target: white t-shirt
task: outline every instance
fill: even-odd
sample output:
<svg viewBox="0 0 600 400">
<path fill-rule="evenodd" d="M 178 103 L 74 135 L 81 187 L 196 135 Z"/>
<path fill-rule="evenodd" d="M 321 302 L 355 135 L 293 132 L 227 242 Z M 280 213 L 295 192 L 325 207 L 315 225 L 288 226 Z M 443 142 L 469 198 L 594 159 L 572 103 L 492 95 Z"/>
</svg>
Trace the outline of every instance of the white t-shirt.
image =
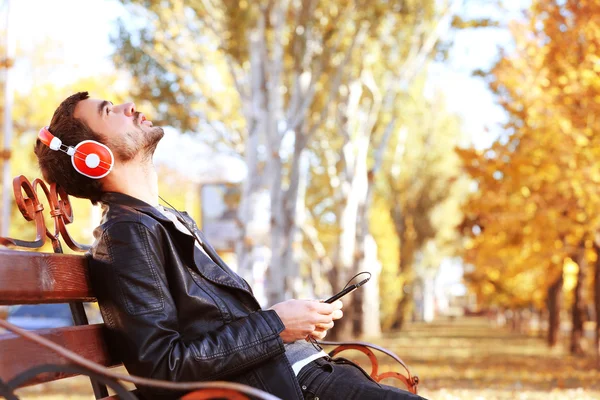
<svg viewBox="0 0 600 400">
<path fill-rule="evenodd" d="M 175 224 L 176 228 L 181 232 L 193 237 L 192 233 L 188 230 L 184 224 L 177 218 L 177 215 L 170 210 L 163 207 L 159 205 L 159 206 L 155 207 L 159 212 Z M 208 256 L 208 255 L 199 242 L 194 237 L 195 244 L 197 248 L 201 250 L 204 254 Z"/>
</svg>

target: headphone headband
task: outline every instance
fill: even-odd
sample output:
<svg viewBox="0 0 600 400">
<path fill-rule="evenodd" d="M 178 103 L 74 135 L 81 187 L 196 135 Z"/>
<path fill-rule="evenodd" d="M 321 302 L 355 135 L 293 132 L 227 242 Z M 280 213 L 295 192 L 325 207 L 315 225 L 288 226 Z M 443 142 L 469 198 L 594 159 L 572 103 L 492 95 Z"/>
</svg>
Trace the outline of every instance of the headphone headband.
<svg viewBox="0 0 600 400">
<path fill-rule="evenodd" d="M 49 130 L 49 127 L 42 127 L 38 134 L 38 137 L 42 143 L 49 147 L 53 150 L 60 150 L 61 144 L 62 146 L 62 141 L 58 138 L 53 135 Z"/>
<path fill-rule="evenodd" d="M 38 139 L 44 144 L 54 151 L 62 151 L 71 157 L 72 164 L 76 171 L 83 175 L 93 179 L 99 179 L 105 177 L 111 171 L 114 164 L 114 157 L 112 151 L 105 145 L 96 141 L 90 140 L 85 140 L 76 145 L 75 147 L 63 145 L 61 140 L 53 135 L 47 126 L 39 130 Z"/>
</svg>

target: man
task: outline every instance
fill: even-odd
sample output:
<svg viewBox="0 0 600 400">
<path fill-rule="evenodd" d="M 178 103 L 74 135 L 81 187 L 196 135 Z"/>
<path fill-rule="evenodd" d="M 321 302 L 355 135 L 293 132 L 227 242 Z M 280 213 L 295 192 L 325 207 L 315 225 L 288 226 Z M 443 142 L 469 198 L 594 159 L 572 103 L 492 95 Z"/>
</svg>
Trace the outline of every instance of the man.
<svg viewBox="0 0 600 400">
<path fill-rule="evenodd" d="M 159 205 L 157 175 L 152 162 L 154 150 L 164 134 L 162 129 L 154 126 L 130 103 L 115 105 L 107 101 L 91 99 L 85 91 L 69 96 L 57 109 L 46 133 L 36 144 L 35 149 L 44 178 L 61 186 L 71 195 L 102 203 L 104 210 L 102 224 L 94 230 L 95 240 L 91 252 L 90 275 L 103 317 L 130 374 L 173 381 L 225 380 L 242 383 L 267 391 L 283 399 L 421 399 L 410 393 L 378 384 L 358 367 L 343 359 L 333 360 L 306 338 L 321 339 L 342 315 L 340 300 L 330 304 L 307 300 L 288 300 L 263 311 L 252 294 L 251 288 L 220 259 L 188 215 Z M 90 155 L 73 148 L 85 140 L 93 140 L 107 146 L 114 155 L 114 162 L 91 160 L 90 167 L 106 169 L 99 180 L 75 171 L 76 159 L 88 161 Z M 175 398 L 177 394 L 139 387 L 145 398 Z M 57 137 L 62 143 L 50 142 Z"/>
</svg>

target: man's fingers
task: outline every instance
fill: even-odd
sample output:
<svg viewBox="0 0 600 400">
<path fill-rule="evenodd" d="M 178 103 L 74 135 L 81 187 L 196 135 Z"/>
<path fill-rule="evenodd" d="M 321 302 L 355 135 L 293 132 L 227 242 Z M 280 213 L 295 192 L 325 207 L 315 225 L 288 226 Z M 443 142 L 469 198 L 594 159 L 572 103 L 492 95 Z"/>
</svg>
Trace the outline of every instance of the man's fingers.
<svg viewBox="0 0 600 400">
<path fill-rule="evenodd" d="M 341 310 L 335 310 L 332 314 L 332 319 L 334 320 L 341 319 L 343 316 L 343 311 Z"/>
<path fill-rule="evenodd" d="M 315 302 L 311 304 L 313 310 L 320 314 L 326 314 L 324 315 L 331 314 L 335 309 L 333 305 L 333 304 L 319 302 Z"/>
<path fill-rule="evenodd" d="M 322 340 L 326 335 L 327 331 L 314 331 L 314 332 L 310 334 L 310 336 L 317 340 Z"/>
<path fill-rule="evenodd" d="M 327 303 L 313 303 L 313 310 L 321 314 L 330 314 L 337 310 L 341 310 L 342 306 L 343 308 L 343 303 L 339 300 L 337 300 L 331 304 Z"/>
<path fill-rule="evenodd" d="M 343 302 L 341 300 L 337 300 L 334 302 L 330 304 L 334 307 L 334 310 L 338 310 L 343 308 Z"/>
<path fill-rule="evenodd" d="M 332 320 L 331 322 L 324 324 L 317 324 L 315 330 L 318 331 L 328 330 L 334 327 L 334 323 Z"/>
<path fill-rule="evenodd" d="M 333 320 L 333 315 L 331 314 L 327 315 L 323 314 L 316 314 L 315 317 L 314 323 L 317 325 L 322 324 L 328 324 L 332 322 Z"/>
</svg>

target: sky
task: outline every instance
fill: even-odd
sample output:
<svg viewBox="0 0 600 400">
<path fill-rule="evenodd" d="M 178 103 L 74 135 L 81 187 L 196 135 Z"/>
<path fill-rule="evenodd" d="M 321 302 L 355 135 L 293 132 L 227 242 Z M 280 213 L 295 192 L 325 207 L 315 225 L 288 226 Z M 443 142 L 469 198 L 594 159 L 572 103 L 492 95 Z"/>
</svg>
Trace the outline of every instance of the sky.
<svg viewBox="0 0 600 400">
<path fill-rule="evenodd" d="M 514 44 L 507 26 L 510 21 L 522 18 L 522 11 L 530 6 L 530 0 L 504 0 L 503 10 L 490 5 L 491 1 L 485 0 L 468 0 L 460 15 L 464 18 L 491 18 L 500 22 L 501 27 L 470 29 L 455 32 L 453 36 L 453 46 L 445 63 L 433 63 L 430 69 L 430 85 L 443 93 L 447 100 L 449 109 L 462 116 L 463 126 L 469 137 L 473 146 L 481 149 L 489 146 L 501 133 L 501 124 L 506 121 L 506 113 L 496 102 L 492 93 L 481 78 L 472 76 L 472 70 L 487 70 L 497 61 L 500 48 L 510 49 Z"/>
<path fill-rule="evenodd" d="M 17 55 L 24 56 L 17 63 L 15 69 L 16 86 L 26 90 L 39 81 L 52 80 L 59 84 L 69 82 L 81 77 L 109 71 L 113 68 L 110 56 L 112 49 L 109 38 L 116 30 L 114 20 L 119 16 L 125 15 L 125 7 L 113 0 L 54 0 L 50 1 L 40 0 L 8 0 L 10 13 L 9 25 L 12 38 L 16 43 Z M 30 57 L 35 57 L 34 50 L 47 43 L 47 51 L 41 57 L 63 60 L 63 67 L 49 74 L 45 70 L 38 73 L 31 69 L 27 60 Z M 5 13 L 7 0 L 1 0 L 3 14 Z M 3 17 L 2 24 L 6 23 Z"/>
</svg>

